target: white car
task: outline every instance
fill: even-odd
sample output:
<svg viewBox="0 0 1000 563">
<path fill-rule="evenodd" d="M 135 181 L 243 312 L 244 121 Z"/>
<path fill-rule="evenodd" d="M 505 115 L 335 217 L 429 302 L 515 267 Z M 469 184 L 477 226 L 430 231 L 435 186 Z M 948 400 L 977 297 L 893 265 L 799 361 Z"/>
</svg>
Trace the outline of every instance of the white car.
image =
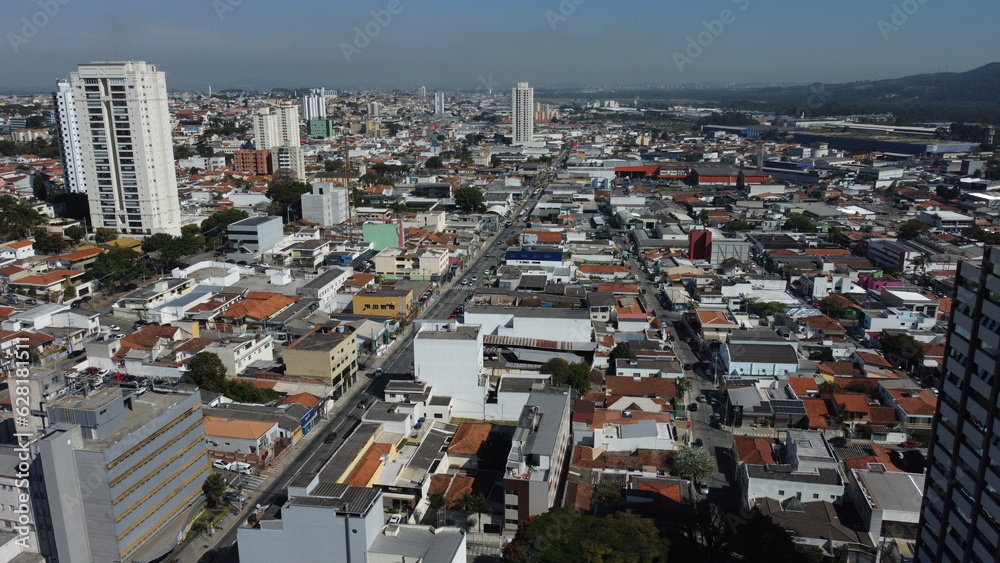
<svg viewBox="0 0 1000 563">
<path fill-rule="evenodd" d="M 222 460 L 215 460 L 212 464 L 214 468 L 224 470 L 228 470 L 231 468 L 231 464 Z"/>
<path fill-rule="evenodd" d="M 402 516 L 399 514 L 393 514 L 390 518 L 388 522 L 390 524 L 398 524 L 402 522 Z"/>
<path fill-rule="evenodd" d="M 251 465 L 249 463 L 237 461 L 233 461 L 230 465 L 229 469 L 236 472 L 247 475 L 253 474 L 253 470 Z"/>
<path fill-rule="evenodd" d="M 113 334 L 110 336 L 112 339 L 116 339 L 116 340 L 124 338 L 126 335 L 122 333 L 116 333 L 118 334 Z"/>
<path fill-rule="evenodd" d="M 118 332 L 121 330 L 120 326 L 119 326 L 115 324 L 112 324 L 108 327 L 111 332 Z"/>
</svg>

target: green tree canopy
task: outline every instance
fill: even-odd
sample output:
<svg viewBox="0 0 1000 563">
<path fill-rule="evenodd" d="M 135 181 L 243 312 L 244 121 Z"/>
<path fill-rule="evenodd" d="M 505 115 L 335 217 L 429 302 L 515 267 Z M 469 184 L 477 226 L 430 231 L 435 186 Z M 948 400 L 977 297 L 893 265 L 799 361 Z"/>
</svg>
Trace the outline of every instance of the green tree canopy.
<svg viewBox="0 0 1000 563">
<path fill-rule="evenodd" d="M 73 225 L 65 229 L 64 234 L 75 244 L 79 244 L 86 236 L 86 230 L 82 227 L 78 225 Z"/>
<path fill-rule="evenodd" d="M 66 240 L 61 236 L 47 233 L 43 228 L 37 228 L 34 234 L 34 242 L 33 246 L 36 252 L 41 255 L 54 255 L 63 252 L 68 246 Z"/>
<path fill-rule="evenodd" d="M 225 230 L 231 223 L 248 218 L 249 214 L 244 210 L 232 208 L 228 208 L 214 213 L 205 219 L 200 226 L 203 235 L 218 238 L 222 238 L 225 234 Z"/>
<path fill-rule="evenodd" d="M 636 358 L 636 354 L 631 349 L 627 342 L 620 342 L 613 348 L 609 355 L 609 359 L 612 361 L 619 358 L 623 358 L 632 359 Z"/>
<path fill-rule="evenodd" d="M 782 230 L 790 230 L 796 232 L 815 232 L 816 228 L 815 223 L 805 216 L 796 214 L 789 218 L 782 226 Z"/>
<path fill-rule="evenodd" d="M 904 222 L 897 228 L 897 237 L 904 240 L 910 240 L 927 233 L 931 231 L 931 227 L 918 219 L 911 219 Z"/>
<path fill-rule="evenodd" d="M 484 197 L 482 191 L 475 187 L 467 186 L 458 189 L 455 194 L 455 203 L 462 211 L 467 213 L 476 212 L 481 212 L 485 211 Z"/>
<path fill-rule="evenodd" d="M 117 239 L 118 237 L 117 233 L 113 230 L 109 228 L 103 227 L 98 227 L 95 231 L 95 242 L 98 244 L 109 242 Z"/>
<path fill-rule="evenodd" d="M 574 509 L 566 507 L 557 507 L 521 523 L 513 540 L 503 547 L 503 561 L 510 563 L 561 563 L 566 562 L 621 563 L 664 563 L 668 560 L 669 542 L 661 536 L 660 532 L 653 520 L 634 514 L 616 512 L 599 519 L 582 515 Z"/>
<path fill-rule="evenodd" d="M 883 337 L 880 342 L 883 353 L 892 355 L 897 357 L 904 361 L 911 367 L 923 360 L 924 354 L 924 350 L 922 344 L 909 335 L 900 333 L 891 336 Z"/>
<path fill-rule="evenodd" d="M 97 256 L 92 269 L 94 276 L 101 284 L 111 287 L 116 287 L 149 273 L 148 268 L 141 255 L 133 250 L 121 247 L 113 247 Z"/>
<path fill-rule="evenodd" d="M 443 167 L 443 159 L 439 156 L 430 156 L 425 162 L 423 166 L 427 169 L 438 169 Z"/>
<path fill-rule="evenodd" d="M 271 183 L 265 194 L 270 200 L 278 205 L 282 216 L 287 221 L 294 221 L 300 218 L 302 213 L 301 198 L 302 195 L 311 191 L 310 185 L 302 182 L 287 180 L 279 180 Z"/>
<path fill-rule="evenodd" d="M 713 457 L 706 449 L 697 447 L 685 446 L 675 452 L 672 458 L 673 467 L 680 476 L 694 481 L 698 481 L 704 479 L 714 473 L 715 469 L 715 461 Z"/>
<path fill-rule="evenodd" d="M 10 195 L 0 195 L 0 240 L 10 241 L 28 238 L 34 231 L 36 227 L 45 223 L 47 219 L 35 209 L 22 203 L 16 198 Z"/>
<path fill-rule="evenodd" d="M 220 392 L 224 390 L 226 379 L 226 368 L 217 354 L 209 352 L 200 352 L 188 361 L 187 366 L 189 371 L 188 378 L 189 382 L 201 388 L 209 391 Z"/>
<path fill-rule="evenodd" d="M 214 509 L 220 506 L 227 489 L 227 484 L 223 476 L 218 473 L 212 473 L 206 479 L 203 484 L 202 488 L 208 508 Z"/>
<path fill-rule="evenodd" d="M 571 364 L 564 359 L 560 358 L 553 358 L 544 363 L 539 369 L 539 372 L 552 375 L 552 381 L 555 386 L 568 385 L 579 392 L 577 393 L 583 394 L 589 391 L 591 386 L 590 376 L 591 368 L 587 363 L 581 362 Z"/>
</svg>

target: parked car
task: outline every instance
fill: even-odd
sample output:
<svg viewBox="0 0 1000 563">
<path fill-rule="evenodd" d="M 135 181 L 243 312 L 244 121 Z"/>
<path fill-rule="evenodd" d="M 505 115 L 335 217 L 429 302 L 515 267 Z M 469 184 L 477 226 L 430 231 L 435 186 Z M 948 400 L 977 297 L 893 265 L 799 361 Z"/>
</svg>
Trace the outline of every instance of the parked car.
<svg viewBox="0 0 1000 563">
<path fill-rule="evenodd" d="M 704 443 L 702 438 L 697 438 L 695 442 L 695 446 L 700 448 L 704 447 Z"/>
<path fill-rule="evenodd" d="M 35 299 L 31 298 L 27 299 L 26 298 L 25 303 L 28 305 L 35 305 L 39 302 Z"/>
<path fill-rule="evenodd" d="M 336 440 L 338 435 L 337 432 L 331 432 L 327 434 L 327 435 L 324 439 L 324 443 L 326 444 L 330 444 Z"/>
<path fill-rule="evenodd" d="M 698 491 L 700 494 L 707 495 L 709 492 L 708 482 L 705 480 L 701 480 L 698 484 Z"/>
<path fill-rule="evenodd" d="M 378 369 L 377 367 L 374 373 L 375 377 L 378 377 L 383 375 L 383 370 L 380 366 Z"/>
<path fill-rule="evenodd" d="M 108 369 L 102 369 L 97 372 L 96 373 L 97 376 L 102 377 L 106 377 L 110 375 L 112 370 Z"/>
<path fill-rule="evenodd" d="M 249 463 L 237 461 L 235 461 L 230 464 L 230 470 L 243 474 L 247 475 L 251 475 L 253 472 L 253 468 Z"/>
<path fill-rule="evenodd" d="M 701 394 L 697 397 L 697 401 L 701 403 L 705 403 L 707 400 L 706 396 L 703 394 Z"/>
<path fill-rule="evenodd" d="M 900 447 L 909 448 L 916 448 L 920 446 L 920 442 L 912 440 L 908 440 L 899 444 Z"/>
<path fill-rule="evenodd" d="M 696 403 L 691 403 L 688 410 L 692 412 L 696 412 L 698 409 L 698 404 Z"/>
<path fill-rule="evenodd" d="M 116 334 L 112 334 L 109 336 L 113 339 L 121 339 L 125 337 L 126 335 L 122 333 L 114 333 Z"/>
<path fill-rule="evenodd" d="M 448 320 L 454 320 L 456 319 L 456 315 L 454 314 L 452 314 L 448 316 Z"/>
<path fill-rule="evenodd" d="M 108 327 L 111 332 L 117 332 L 121 331 L 121 327 L 120 326 L 115 324 L 112 324 Z"/>
<path fill-rule="evenodd" d="M 390 516 L 388 523 L 391 524 L 398 524 L 402 522 L 402 515 L 397 513 Z"/>
<path fill-rule="evenodd" d="M 222 460 L 215 460 L 212 464 L 214 468 L 224 470 L 230 470 L 230 463 L 226 462 Z"/>
<path fill-rule="evenodd" d="M 248 499 L 247 495 L 237 492 L 231 491 L 224 494 L 223 500 L 227 502 L 234 502 L 245 503 Z"/>
<path fill-rule="evenodd" d="M 75 301 L 70 304 L 71 309 L 78 309 L 82 307 L 82 303 L 78 301 Z"/>
</svg>

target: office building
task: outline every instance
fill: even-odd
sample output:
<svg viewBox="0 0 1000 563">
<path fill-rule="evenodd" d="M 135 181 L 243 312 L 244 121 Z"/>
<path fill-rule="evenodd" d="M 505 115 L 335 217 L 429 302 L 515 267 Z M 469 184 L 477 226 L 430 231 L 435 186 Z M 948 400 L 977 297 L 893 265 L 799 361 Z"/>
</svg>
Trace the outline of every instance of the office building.
<svg viewBox="0 0 1000 563">
<path fill-rule="evenodd" d="M 89 563 L 95 561 L 148 561 L 163 556 L 176 545 L 183 518 L 187 517 L 202 494 L 202 485 L 211 471 L 206 448 L 200 395 L 146 393 L 141 396 L 125 394 L 118 387 L 95 391 L 83 389 L 51 401 L 47 406 L 51 424 L 45 436 L 37 440 L 38 458 L 43 476 L 44 491 L 37 491 L 47 502 L 46 510 L 37 512 L 49 533 L 40 536 L 40 540 L 52 539 L 41 551 L 61 563 Z"/>
<path fill-rule="evenodd" d="M 381 114 L 381 105 L 377 102 L 367 102 L 367 112 L 370 117 L 379 117 Z"/>
<path fill-rule="evenodd" d="M 283 170 L 290 171 L 295 179 L 305 179 L 305 170 L 304 159 L 301 148 L 298 105 L 293 102 L 286 101 L 260 109 L 252 115 L 255 148 L 259 150 L 270 150 L 272 155 L 272 165 L 275 171 Z"/>
<path fill-rule="evenodd" d="M 332 120 L 324 118 L 312 118 L 308 120 L 308 133 L 310 137 L 319 138 L 325 138 L 332 137 L 335 131 L 335 127 Z"/>
<path fill-rule="evenodd" d="M 241 251 L 252 254 L 256 257 L 275 248 L 284 237 L 281 218 L 273 216 L 252 217 L 231 223 L 227 228 L 227 235 L 232 245 Z"/>
<path fill-rule="evenodd" d="M 420 99 L 421 103 L 422 102 L 426 101 L 426 98 L 427 90 L 425 86 L 421 86 L 418 90 L 418 95 Z"/>
<path fill-rule="evenodd" d="M 435 115 L 443 115 L 445 112 L 445 96 L 444 92 L 436 92 L 434 95 L 434 111 Z"/>
<path fill-rule="evenodd" d="M 60 79 L 57 83 L 57 91 L 53 93 L 53 105 L 55 109 L 58 133 L 64 171 L 65 185 L 71 193 L 88 193 L 84 173 L 84 157 L 81 144 L 79 123 L 74 98 L 73 88 L 68 80 Z"/>
<path fill-rule="evenodd" d="M 553 506 L 562 487 L 563 475 L 570 443 L 572 392 L 569 387 L 547 387 L 531 391 L 519 418 L 513 437 L 504 477 L 504 530 L 511 531 L 516 530 L 518 523 L 530 517 L 546 512 Z"/>
<path fill-rule="evenodd" d="M 349 219 L 349 200 L 346 186 L 337 186 L 328 182 L 317 182 L 312 185 L 312 193 L 301 195 L 303 218 L 314 223 L 319 226 L 324 227 L 342 224 Z"/>
<path fill-rule="evenodd" d="M 512 99 L 513 145 L 525 145 L 531 143 L 533 139 L 534 117 L 534 111 L 533 88 L 529 87 L 528 82 L 520 82 L 512 91 Z"/>
<path fill-rule="evenodd" d="M 144 236 L 159 233 L 180 235 L 181 217 L 176 181 L 165 75 L 153 65 L 140 61 L 82 63 L 70 78 L 77 118 L 85 118 L 79 133 L 83 167 L 83 182 L 88 194 L 92 228 L 108 227 L 121 235 Z"/>
<path fill-rule="evenodd" d="M 996 561 L 1000 546 L 1000 438 L 1000 363 L 1000 252 L 1000 246 L 987 248 L 980 266 L 961 262 L 955 284 L 955 295 L 937 411 L 934 418 L 928 456 L 929 462 L 915 560 L 925 562 L 949 562 Z"/>
<path fill-rule="evenodd" d="M 309 89 L 301 98 L 300 102 L 302 118 L 307 121 L 317 118 L 321 119 L 326 117 L 326 94 L 324 88 Z"/>
</svg>

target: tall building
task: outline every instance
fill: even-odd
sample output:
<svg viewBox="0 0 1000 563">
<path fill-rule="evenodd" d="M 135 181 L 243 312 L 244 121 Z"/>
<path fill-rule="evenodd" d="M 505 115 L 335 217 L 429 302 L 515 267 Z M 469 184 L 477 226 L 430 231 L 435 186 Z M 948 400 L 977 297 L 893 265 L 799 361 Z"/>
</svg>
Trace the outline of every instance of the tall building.
<svg viewBox="0 0 1000 563">
<path fill-rule="evenodd" d="M 309 89 L 301 98 L 300 102 L 302 118 L 307 121 L 316 118 L 326 118 L 326 94 L 324 88 Z"/>
<path fill-rule="evenodd" d="M 92 226 L 109 228 L 120 234 L 142 236 L 160 233 L 180 235 L 181 218 L 174 166 L 165 74 L 143 61 L 81 63 L 70 79 L 78 122 L 84 184 L 88 194 Z"/>
<path fill-rule="evenodd" d="M 961 262 L 955 283 L 956 287 L 938 406 L 934 419 L 929 447 L 927 476 L 915 560 L 923 562 L 976 562 L 995 561 L 1000 549 L 1000 428 L 1000 278 L 1000 247 L 990 247 L 984 255 L 981 267 Z"/>
<path fill-rule="evenodd" d="M 272 156 L 270 150 L 242 149 L 234 151 L 234 169 L 240 172 L 261 175 L 271 174 L 273 172 L 272 163 Z"/>
<path fill-rule="evenodd" d="M 418 95 L 421 101 L 422 102 L 426 101 L 426 98 L 427 90 L 425 86 L 421 86 L 418 91 Z"/>
<path fill-rule="evenodd" d="M 176 545 L 177 530 L 202 496 L 201 487 L 211 470 L 206 448 L 200 395 L 146 393 L 141 396 L 125 393 L 117 387 L 65 395 L 46 405 L 51 425 L 37 443 L 38 461 L 41 469 L 43 490 L 33 491 L 47 506 L 37 511 L 42 553 L 61 563 L 104 561 L 150 561 L 164 555 Z"/>
<path fill-rule="evenodd" d="M 373 101 L 367 103 L 367 110 L 369 117 L 380 117 L 381 113 L 381 105 L 377 102 Z"/>
<path fill-rule="evenodd" d="M 533 88 L 529 87 L 528 82 L 520 82 L 512 91 L 512 110 L 513 132 L 512 145 L 523 145 L 531 143 L 533 139 L 534 113 Z"/>
<path fill-rule="evenodd" d="M 435 115 L 443 115 L 445 112 L 445 92 L 436 92 L 434 95 L 434 111 Z"/>
<path fill-rule="evenodd" d="M 349 219 L 349 201 L 347 187 L 337 186 L 328 182 L 317 182 L 312 185 L 312 193 L 302 195 L 303 218 L 323 227 L 342 224 Z"/>
<path fill-rule="evenodd" d="M 270 150 L 272 154 L 272 164 L 275 171 L 286 169 L 291 171 L 296 179 L 305 179 L 304 159 L 301 148 L 298 105 L 287 101 L 259 109 L 253 116 L 254 139 L 255 147 L 259 150 Z"/>
<path fill-rule="evenodd" d="M 75 105 L 73 89 L 69 81 L 61 78 L 57 83 L 57 90 L 53 94 L 53 105 L 55 109 L 56 119 L 66 187 L 71 193 L 88 193 L 84 174 L 84 157 L 81 144 L 79 123 Z"/>
</svg>

